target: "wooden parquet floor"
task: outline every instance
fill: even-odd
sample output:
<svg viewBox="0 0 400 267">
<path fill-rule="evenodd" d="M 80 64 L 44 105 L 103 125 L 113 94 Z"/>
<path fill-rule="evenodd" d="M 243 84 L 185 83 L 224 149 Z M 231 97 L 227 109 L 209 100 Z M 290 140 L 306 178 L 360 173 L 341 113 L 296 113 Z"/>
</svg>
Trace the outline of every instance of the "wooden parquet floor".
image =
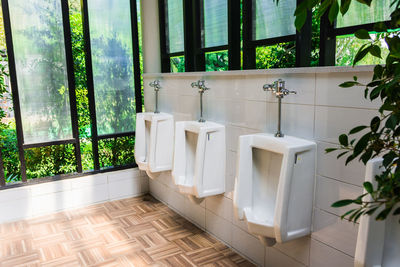
<svg viewBox="0 0 400 267">
<path fill-rule="evenodd" d="M 161 203 L 150 196 L 146 196 L 104 203 L 80 209 L 58 213 L 25 221 L 21 221 L 0 225 L 0 266 L 106 266 L 253 266 L 253 265 L 211 236 L 198 228 Z"/>
</svg>

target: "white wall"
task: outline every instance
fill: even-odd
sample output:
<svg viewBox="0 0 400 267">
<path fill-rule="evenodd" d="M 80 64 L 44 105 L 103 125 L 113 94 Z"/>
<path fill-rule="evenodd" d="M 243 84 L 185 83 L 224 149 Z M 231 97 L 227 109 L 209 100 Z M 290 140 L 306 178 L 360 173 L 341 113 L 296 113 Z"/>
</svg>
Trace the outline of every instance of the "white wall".
<svg viewBox="0 0 400 267">
<path fill-rule="evenodd" d="M 154 93 L 147 83 L 155 79 L 160 79 L 162 87 L 159 99 L 160 111 L 172 113 L 176 120 L 198 120 L 199 108 L 199 100 L 197 90 L 190 87 L 191 82 L 204 78 L 211 89 L 205 93 L 205 118 L 226 125 L 227 143 L 227 171 L 226 180 L 227 190 L 224 195 L 208 198 L 200 205 L 193 204 L 178 191 L 167 171 L 155 180 L 150 180 L 150 193 L 205 230 L 213 234 L 258 264 L 266 266 L 352 266 L 355 249 L 358 225 L 338 218 L 347 208 L 337 210 L 329 206 L 336 200 L 358 196 L 362 191 L 361 185 L 364 179 L 364 166 L 357 162 L 345 168 L 343 160 L 338 161 L 334 155 L 324 153 L 325 148 L 334 146 L 340 134 L 348 131 L 354 126 L 369 122 L 370 118 L 376 113 L 379 103 L 363 100 L 363 88 L 350 88 L 344 89 L 337 87 L 341 82 L 352 79 L 354 75 L 358 76 L 360 81 L 367 81 L 371 75 L 371 67 L 343 68 L 323 68 L 309 68 L 251 71 L 238 71 L 214 73 L 144 74 L 146 111 L 154 111 Z M 277 106 L 275 98 L 262 90 L 262 85 L 283 78 L 289 89 L 296 90 L 299 94 L 287 96 L 283 101 L 283 133 L 316 141 L 318 145 L 313 218 L 313 230 L 311 236 L 269 248 L 264 248 L 256 238 L 248 233 L 246 224 L 234 218 L 232 203 L 238 136 L 245 134 L 264 132 L 275 133 L 277 120 Z"/>
<path fill-rule="evenodd" d="M 137 168 L 105 173 L 50 182 L 33 185 L 29 185 L 17 188 L 0 190 L 0 223 L 15 221 L 44 215 L 64 210 L 82 207 L 97 203 L 142 195 L 148 192 L 148 179 L 144 172 L 141 172 Z"/>
<path fill-rule="evenodd" d="M 141 0 L 141 18 L 142 36 L 142 40 L 143 44 L 147 44 L 143 47 L 143 51 L 144 73 L 156 73 L 161 72 L 161 63 L 160 40 L 159 24 L 158 9 L 158 0 Z"/>
</svg>

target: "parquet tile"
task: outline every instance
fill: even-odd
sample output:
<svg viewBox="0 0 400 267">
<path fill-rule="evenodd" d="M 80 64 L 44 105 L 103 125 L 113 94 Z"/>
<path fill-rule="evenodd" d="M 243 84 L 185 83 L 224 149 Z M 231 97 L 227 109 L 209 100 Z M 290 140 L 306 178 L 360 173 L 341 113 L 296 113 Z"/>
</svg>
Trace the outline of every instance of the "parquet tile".
<svg viewBox="0 0 400 267">
<path fill-rule="evenodd" d="M 96 205 L 76 210 L 57 213 L 33 219 L 0 225 L 0 267 L 33 266 L 44 266 L 48 267 L 59 266 L 148 266 L 160 267 L 169 266 L 177 267 L 194 266 L 224 267 L 229 266 L 253 266 L 252 264 L 211 236 L 196 227 L 163 204 L 149 196 L 125 199 Z"/>
</svg>

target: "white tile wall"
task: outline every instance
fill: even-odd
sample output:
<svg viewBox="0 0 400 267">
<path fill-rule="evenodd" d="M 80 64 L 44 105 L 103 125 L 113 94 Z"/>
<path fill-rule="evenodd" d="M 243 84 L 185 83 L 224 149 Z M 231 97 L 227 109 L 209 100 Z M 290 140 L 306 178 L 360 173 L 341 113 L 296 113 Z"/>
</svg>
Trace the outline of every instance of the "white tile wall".
<svg viewBox="0 0 400 267">
<path fill-rule="evenodd" d="M 344 167 L 344 159 L 337 160 L 335 154 L 325 154 L 325 149 L 336 145 L 339 134 L 347 132 L 355 126 L 366 123 L 376 114 L 379 103 L 363 99 L 363 88 L 359 87 L 342 89 L 337 85 L 358 75 L 360 82 L 366 82 L 372 74 L 371 69 L 360 67 L 352 68 L 325 68 L 257 71 L 228 73 L 144 74 L 146 111 L 154 111 L 154 94 L 147 85 L 156 78 L 161 80 L 160 110 L 174 113 L 176 120 L 193 120 L 198 118 L 199 101 L 197 91 L 190 87 L 190 83 L 199 79 L 205 79 L 211 90 L 205 93 L 205 112 L 206 118 L 226 125 L 227 151 L 227 166 L 226 185 L 227 191 L 224 195 L 207 198 L 201 205 L 192 204 L 188 199 L 180 195 L 168 172 L 154 180 L 150 180 L 150 192 L 157 198 L 163 201 L 181 214 L 220 239 L 251 260 L 261 266 L 279 267 L 284 266 L 352 266 L 355 248 L 358 226 L 338 218 L 347 208 L 337 209 L 331 208 L 331 204 L 339 199 L 354 197 L 361 193 L 365 167 L 358 161 Z M 287 88 L 298 91 L 297 95 L 289 95 L 282 102 L 283 133 L 316 141 L 318 145 L 313 224 L 313 232 L 310 236 L 283 244 L 278 244 L 271 248 L 264 248 L 257 238 L 247 232 L 246 222 L 236 220 L 233 214 L 232 194 L 236 169 L 236 164 L 238 139 L 240 135 L 262 132 L 276 132 L 277 108 L 276 98 L 262 90 L 262 84 L 271 83 L 279 78 L 285 79 Z"/>
<path fill-rule="evenodd" d="M 49 182 L 35 185 L 26 186 L 19 188 L 3 190 L 0 191 L 0 223 L 2 223 L 34 217 L 72 208 L 76 208 L 106 201 L 142 195 L 148 192 L 148 179 L 145 173 L 141 172 L 136 169 L 129 169 L 125 170 L 68 179 L 60 181 Z"/>
</svg>

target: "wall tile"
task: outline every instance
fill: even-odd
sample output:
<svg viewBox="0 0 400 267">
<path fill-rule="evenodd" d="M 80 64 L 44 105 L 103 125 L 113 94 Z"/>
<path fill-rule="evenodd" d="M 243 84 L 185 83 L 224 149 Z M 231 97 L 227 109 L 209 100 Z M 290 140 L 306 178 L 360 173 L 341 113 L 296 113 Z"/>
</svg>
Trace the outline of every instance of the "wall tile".
<svg viewBox="0 0 400 267">
<path fill-rule="evenodd" d="M 286 74 L 280 75 L 280 79 L 284 80 L 286 84 L 285 85 L 286 89 L 297 92 L 296 94 L 292 94 L 285 96 L 283 102 L 285 103 L 314 105 L 315 97 L 315 74 Z M 267 94 L 267 101 L 273 102 L 277 102 L 277 98 L 271 92 Z"/>
<path fill-rule="evenodd" d="M 170 199 L 171 193 L 169 188 L 163 184 L 155 180 L 151 179 L 149 179 L 149 189 L 152 195 L 156 197 L 158 199 L 170 205 Z"/>
<path fill-rule="evenodd" d="M 0 203 L 9 201 L 14 200 L 27 198 L 31 197 L 31 191 L 29 187 L 23 187 L 19 188 L 13 188 L 5 190 L 1 190 L 0 193 Z"/>
<path fill-rule="evenodd" d="M 353 81 L 353 76 L 357 76 L 360 83 L 367 83 L 371 81 L 371 73 L 367 72 L 360 73 L 354 72 L 347 72 L 343 73 L 321 73 L 316 75 L 316 105 L 339 106 L 346 107 L 369 108 L 375 109 L 379 108 L 379 100 L 374 101 L 372 102 L 364 98 L 364 91 L 365 87 L 359 86 L 348 88 L 342 88 L 338 85 L 346 81 Z"/>
<path fill-rule="evenodd" d="M 72 198 L 73 206 L 75 207 L 79 207 L 89 205 L 89 204 L 103 202 L 109 199 L 109 189 L 107 185 L 105 184 L 101 184 L 93 187 L 87 187 L 79 189 L 75 189 L 71 191 L 73 200 Z"/>
<path fill-rule="evenodd" d="M 110 182 L 109 185 L 109 198 L 112 199 L 116 199 L 125 198 L 131 196 L 136 196 L 141 194 L 142 193 L 141 186 L 141 181 L 140 177 L 135 177 L 137 178 L 131 178 L 120 180 L 118 180 L 114 182 Z"/>
<path fill-rule="evenodd" d="M 315 195 L 315 202 L 314 206 L 328 212 L 333 213 L 340 216 L 349 210 L 357 206 L 348 206 L 340 208 L 332 208 L 331 205 L 335 202 L 342 199 L 353 199 L 357 197 L 362 194 L 362 188 L 357 186 L 352 185 L 341 182 L 328 178 L 317 176 L 316 190 Z"/>
<path fill-rule="evenodd" d="M 301 138 L 313 139 L 314 133 L 314 107 L 308 105 L 282 104 L 282 130 L 284 134 L 293 136 Z M 267 106 L 268 111 L 267 128 L 267 133 L 276 133 L 277 129 L 278 119 L 278 103 L 268 103 Z"/>
<path fill-rule="evenodd" d="M 259 265 L 262 266 L 264 263 L 265 248 L 257 238 L 251 235 L 239 228 L 234 225 L 232 227 L 232 246 L 241 253 L 245 255 Z"/>
<path fill-rule="evenodd" d="M 266 247 L 265 262 L 265 266 L 268 267 L 301 267 L 306 266 L 296 261 L 292 258 L 286 255 L 273 247 L 268 247 L 267 249 Z"/>
<path fill-rule="evenodd" d="M 322 267 L 320 266 L 327 267 L 354 267 L 354 259 L 351 257 L 316 240 L 311 240 L 310 263 L 310 267 Z"/>
<path fill-rule="evenodd" d="M 113 172 L 108 173 L 108 182 L 111 183 L 120 180 L 129 179 L 133 179 L 142 176 L 141 171 L 137 168 L 133 169 L 130 169 Z"/>
<path fill-rule="evenodd" d="M 369 125 L 371 119 L 379 113 L 375 110 L 362 109 L 348 108 L 328 107 L 322 106 L 316 106 L 315 116 L 315 139 L 319 141 L 323 141 L 333 143 L 337 143 L 340 134 L 347 133 L 353 128 L 360 125 Z"/>
<path fill-rule="evenodd" d="M 186 202 L 186 197 L 179 193 L 178 192 L 170 191 L 169 194 L 169 198 L 168 196 L 169 201 L 167 202 L 170 206 L 181 214 L 184 215 L 186 210 L 185 208 Z"/>
<path fill-rule="evenodd" d="M 206 221 L 205 226 L 206 230 L 210 232 L 218 238 L 224 242 L 230 245 L 232 242 L 232 226 L 231 222 L 226 220 L 207 210 L 206 213 L 206 217 L 205 215 Z"/>
<path fill-rule="evenodd" d="M 265 132 L 267 128 L 267 122 L 268 124 L 267 117 L 268 110 L 267 107 L 267 103 L 262 101 L 245 101 L 245 108 L 243 114 L 241 115 L 241 119 L 246 127 L 258 130 L 258 131 Z M 244 113 L 244 118 L 243 116 Z"/>
<path fill-rule="evenodd" d="M 75 207 L 74 203 L 75 197 L 72 196 L 71 191 L 67 191 L 65 192 L 60 192 L 47 194 L 45 195 L 33 196 L 31 200 L 32 202 L 31 206 L 32 208 L 32 215 L 35 216 L 42 215 Z"/>
<path fill-rule="evenodd" d="M 71 190 L 71 179 L 67 179 L 69 180 L 56 181 L 49 183 L 44 183 L 31 186 L 30 189 L 32 196 L 44 195 L 63 191 L 67 191 Z M 76 178 L 79 179 L 81 178 Z"/>
<path fill-rule="evenodd" d="M 205 229 L 206 225 L 206 216 L 205 212 L 204 203 L 200 204 L 196 204 L 192 202 L 185 196 L 183 196 L 184 198 L 184 206 L 185 204 L 183 215 L 184 215 L 198 226 L 203 229 Z"/>
<path fill-rule="evenodd" d="M 107 174 L 101 174 L 97 175 L 94 175 L 86 176 L 74 179 L 71 179 L 71 188 L 74 189 L 78 189 L 84 187 L 89 187 L 101 184 L 106 184 L 107 182 Z"/>
<path fill-rule="evenodd" d="M 362 163 L 357 160 L 351 161 L 346 167 L 345 163 L 346 157 L 344 157 L 337 159 L 338 152 L 325 153 L 325 149 L 329 148 L 336 147 L 336 145 L 322 142 L 317 142 L 317 174 L 338 180 L 355 185 L 360 186 L 362 185 L 365 179 L 365 167 Z"/>
<path fill-rule="evenodd" d="M 232 200 L 227 198 L 222 195 L 218 195 L 216 196 L 208 197 L 206 200 L 206 209 L 230 222 L 232 221 L 232 216 L 233 212 L 232 207 Z"/>
<path fill-rule="evenodd" d="M 10 222 L 22 219 L 24 219 L 32 217 L 32 203 L 31 198 L 20 198 L 10 201 L 4 201 L 0 202 L 0 223 Z"/>
<path fill-rule="evenodd" d="M 309 260 L 310 242 L 310 238 L 309 236 L 297 239 L 284 243 L 278 243 L 273 247 L 276 249 L 305 265 L 309 265 Z"/>
<path fill-rule="evenodd" d="M 358 225 L 351 222 L 345 220 L 341 220 L 340 217 L 331 214 L 315 208 L 314 213 L 314 220 L 312 238 L 324 243 L 351 256 L 354 256 L 357 238 L 358 229 Z"/>
</svg>

